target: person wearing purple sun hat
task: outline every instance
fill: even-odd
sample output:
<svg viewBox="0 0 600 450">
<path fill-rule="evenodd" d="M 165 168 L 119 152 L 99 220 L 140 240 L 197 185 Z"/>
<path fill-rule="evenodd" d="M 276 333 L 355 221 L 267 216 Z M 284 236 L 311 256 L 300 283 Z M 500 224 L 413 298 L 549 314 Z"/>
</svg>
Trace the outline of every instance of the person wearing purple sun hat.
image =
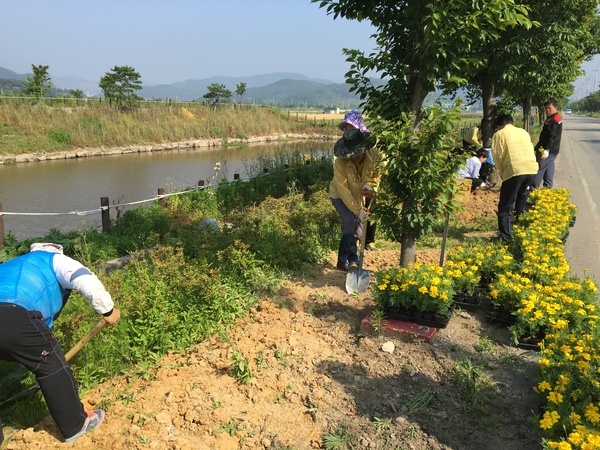
<svg viewBox="0 0 600 450">
<path fill-rule="evenodd" d="M 354 128 L 344 132 L 342 138 L 337 141 L 334 147 L 334 176 L 329 187 L 329 193 L 332 204 L 340 216 L 342 235 L 340 241 L 336 267 L 344 271 L 357 270 L 359 265 L 357 242 L 363 231 L 363 226 L 366 222 L 368 228 L 368 206 L 362 204 L 364 199 L 373 200 L 379 183 L 378 165 L 379 161 L 379 153 L 375 146 L 375 141 L 371 136 L 371 132 L 362 132 L 358 129 Z M 368 234 L 364 234 L 367 239 Z"/>
<path fill-rule="evenodd" d="M 356 110 L 352 110 L 346 113 L 342 121 L 337 127 L 343 132 L 351 129 L 358 129 L 362 132 L 367 132 L 369 131 L 365 125 L 364 120 L 362 114 Z"/>
<path fill-rule="evenodd" d="M 345 132 L 349 130 L 357 129 L 364 133 L 370 133 L 364 122 L 363 115 L 357 110 L 354 109 L 345 114 L 343 119 L 338 126 L 341 131 Z M 377 250 L 374 243 L 375 242 L 376 226 L 375 222 L 367 222 L 366 233 L 365 250 Z M 374 197 L 367 197 L 365 206 L 369 208 L 373 206 L 375 202 Z"/>
</svg>

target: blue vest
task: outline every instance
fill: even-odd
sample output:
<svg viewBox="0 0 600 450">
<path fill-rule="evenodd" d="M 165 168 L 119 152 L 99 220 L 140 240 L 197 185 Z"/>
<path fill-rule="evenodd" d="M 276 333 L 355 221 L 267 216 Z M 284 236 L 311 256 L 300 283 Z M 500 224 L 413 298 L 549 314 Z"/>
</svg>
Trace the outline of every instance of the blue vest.
<svg viewBox="0 0 600 450">
<path fill-rule="evenodd" d="M 53 267 L 53 259 L 56 254 L 44 251 L 34 251 L 0 264 L 0 302 L 9 303 L 21 306 L 29 311 L 40 311 L 47 325 L 51 327 L 55 318 L 60 312 L 71 290 L 64 289 L 58 282 Z"/>
</svg>

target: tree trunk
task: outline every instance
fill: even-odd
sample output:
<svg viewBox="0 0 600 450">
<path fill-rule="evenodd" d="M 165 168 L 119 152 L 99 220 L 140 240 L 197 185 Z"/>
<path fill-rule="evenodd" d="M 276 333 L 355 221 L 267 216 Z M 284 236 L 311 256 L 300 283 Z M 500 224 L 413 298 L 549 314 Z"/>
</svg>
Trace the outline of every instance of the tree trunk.
<svg viewBox="0 0 600 450">
<path fill-rule="evenodd" d="M 522 100 L 523 117 L 524 123 L 523 128 L 531 134 L 533 126 L 531 122 L 532 117 L 531 113 L 532 105 L 532 101 L 531 97 L 527 97 Z"/>
<path fill-rule="evenodd" d="M 543 104 L 539 106 L 538 107 L 538 114 L 539 122 L 540 126 L 545 122 L 546 118 L 545 108 L 544 108 Z"/>
<path fill-rule="evenodd" d="M 481 88 L 482 90 L 483 117 L 481 126 L 483 147 L 490 147 L 492 136 L 494 132 L 494 126 L 493 121 L 495 120 L 497 107 L 494 92 L 494 78 L 488 74 L 483 76 Z"/>
<path fill-rule="evenodd" d="M 405 267 L 416 262 L 416 241 L 411 232 L 410 231 L 406 231 L 402 233 L 401 241 L 400 264 L 401 267 Z"/>
</svg>

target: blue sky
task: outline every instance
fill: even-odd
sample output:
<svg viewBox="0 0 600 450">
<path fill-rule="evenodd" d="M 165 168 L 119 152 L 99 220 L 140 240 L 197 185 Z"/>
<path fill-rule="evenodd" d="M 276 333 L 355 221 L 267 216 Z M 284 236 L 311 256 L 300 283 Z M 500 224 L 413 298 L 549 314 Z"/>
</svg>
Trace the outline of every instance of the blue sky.
<svg viewBox="0 0 600 450">
<path fill-rule="evenodd" d="M 0 66 L 21 73 L 31 73 L 31 64 L 48 65 L 50 77 L 75 76 L 96 82 L 115 65 L 130 65 L 139 72 L 145 85 L 175 82 L 221 75 L 230 76 L 249 76 L 275 72 L 296 72 L 310 77 L 342 82 L 349 67 L 341 51 L 344 47 L 370 51 L 374 45 L 371 24 L 341 19 L 335 20 L 310 0 L 34 0 L 2 0 L 0 7 Z M 587 74 L 576 81 L 573 99 L 578 99 L 596 90 L 595 83 L 600 81 L 600 57 L 582 65 Z"/>
<path fill-rule="evenodd" d="M 371 24 L 341 19 L 335 19 L 309 0 L 9 0 L 3 0 L 0 6 L 0 66 L 18 73 L 31 73 L 31 64 L 48 65 L 50 76 L 78 76 L 95 82 L 117 64 L 132 66 L 140 73 L 144 84 L 171 83 L 220 75 L 233 76 L 248 76 L 277 72 L 296 72 L 310 77 L 342 82 L 349 66 L 341 52 L 344 47 L 370 51 L 374 45 Z"/>
</svg>

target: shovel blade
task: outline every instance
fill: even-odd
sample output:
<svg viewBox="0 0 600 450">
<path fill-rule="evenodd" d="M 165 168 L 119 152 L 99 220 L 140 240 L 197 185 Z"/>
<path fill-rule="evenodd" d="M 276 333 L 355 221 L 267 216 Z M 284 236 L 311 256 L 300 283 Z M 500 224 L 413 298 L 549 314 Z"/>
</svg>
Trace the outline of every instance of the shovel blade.
<svg viewBox="0 0 600 450">
<path fill-rule="evenodd" d="M 370 281 L 370 271 L 361 269 L 360 270 L 348 272 L 346 279 L 346 290 L 348 294 L 354 294 L 354 292 L 362 293 L 366 291 L 369 285 Z"/>
</svg>

